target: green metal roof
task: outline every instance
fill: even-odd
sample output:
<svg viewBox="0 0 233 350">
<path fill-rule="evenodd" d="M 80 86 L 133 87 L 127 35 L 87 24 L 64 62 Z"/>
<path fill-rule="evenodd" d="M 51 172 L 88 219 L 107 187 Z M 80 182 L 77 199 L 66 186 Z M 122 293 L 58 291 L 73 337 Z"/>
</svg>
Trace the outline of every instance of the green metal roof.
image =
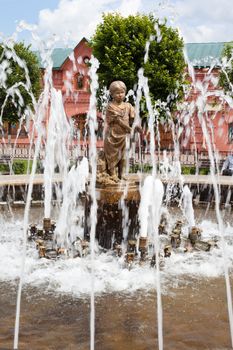
<svg viewBox="0 0 233 350">
<path fill-rule="evenodd" d="M 185 44 L 185 48 L 187 53 L 188 59 L 193 66 L 196 67 L 209 67 L 213 65 L 217 66 L 220 64 L 221 56 L 224 46 L 227 43 L 223 42 L 214 42 L 210 43 L 189 43 Z"/>
<path fill-rule="evenodd" d="M 62 49 L 56 48 L 53 50 L 52 57 L 53 62 L 53 66 L 54 70 L 56 68 L 62 67 L 61 66 L 69 55 L 72 53 L 73 49 L 69 48 Z"/>
<path fill-rule="evenodd" d="M 53 69 L 59 69 L 62 65 L 66 59 L 72 53 L 73 49 L 71 48 L 55 48 L 52 53 L 51 57 L 53 62 Z M 44 68 L 42 64 L 41 56 L 40 55 L 38 51 L 36 52 L 35 52 L 39 60 L 40 66 L 42 68 Z"/>
<path fill-rule="evenodd" d="M 189 43 L 185 44 L 185 49 L 187 53 L 188 59 L 194 67 L 209 67 L 213 64 L 218 66 L 220 62 L 221 56 L 225 43 L 226 42 L 214 42 L 210 43 Z M 59 69 L 62 65 L 66 59 L 72 53 L 73 49 L 71 48 L 54 48 L 52 55 L 53 65 L 53 69 Z M 41 58 L 38 52 L 36 52 L 37 56 L 38 56 L 41 68 L 42 68 Z"/>
</svg>

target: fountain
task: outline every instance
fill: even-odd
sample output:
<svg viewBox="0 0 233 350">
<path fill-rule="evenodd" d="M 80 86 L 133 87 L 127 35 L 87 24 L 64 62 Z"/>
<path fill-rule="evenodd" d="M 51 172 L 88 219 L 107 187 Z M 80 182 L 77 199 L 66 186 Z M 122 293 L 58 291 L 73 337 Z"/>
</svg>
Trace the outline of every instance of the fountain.
<svg viewBox="0 0 233 350">
<path fill-rule="evenodd" d="M 93 56 L 90 61 L 91 97 L 87 121 L 90 133 L 89 160 L 85 156 L 79 161 L 79 144 L 75 150 L 78 161 L 73 164 L 70 160 L 70 149 L 72 142 L 72 126 L 67 120 L 63 107 L 61 93 L 52 88 L 51 73 L 51 62 L 48 53 L 44 50 L 44 58 L 47 63 L 47 69 L 45 73 L 45 88 L 38 105 L 35 106 L 36 114 L 35 131 L 37 135 L 35 153 L 24 214 L 22 242 L 18 239 L 13 255 L 21 271 L 11 271 L 11 280 L 19 278 L 15 328 L 14 349 L 19 349 L 20 308 L 23 284 L 44 288 L 44 280 L 50 280 L 49 288 L 81 297 L 91 295 L 90 308 L 90 349 L 95 349 L 96 311 L 97 299 L 99 294 L 119 292 L 149 290 L 156 286 L 157 310 L 157 328 L 158 349 L 163 350 L 164 337 L 163 332 L 164 326 L 162 302 L 164 290 L 171 288 L 177 278 L 181 280 L 186 275 L 207 277 L 209 272 L 218 277 L 223 271 L 226 276 L 230 325 L 232 313 L 228 268 L 230 263 L 229 257 L 232 253 L 232 225 L 228 225 L 226 241 L 224 235 L 224 227 L 219 209 L 218 189 L 212 172 L 216 202 L 216 208 L 218 227 L 212 223 L 211 229 L 195 219 L 192 194 L 188 186 L 184 186 L 179 160 L 179 145 L 174 123 L 172 125 L 175 147 L 175 161 L 169 165 L 165 154 L 163 163 L 157 164 L 154 127 L 158 112 L 152 108 L 147 80 L 142 69 L 138 73 L 138 88 L 136 102 L 137 107 L 143 91 L 149 113 L 150 146 L 152 174 L 129 174 L 127 161 L 124 175 L 122 171 L 122 156 L 111 169 L 111 153 L 106 157 L 106 150 L 97 154 L 96 147 L 96 91 L 98 87 L 97 71 L 98 63 Z M 42 225 L 37 223 L 39 219 L 30 223 L 30 204 L 36 167 L 36 161 L 41 151 L 42 139 L 45 144 L 44 171 L 44 211 L 41 219 Z M 170 193 L 172 186 L 180 188 L 181 195 L 179 199 L 178 217 L 169 213 L 172 207 Z M 7 248 L 7 252 L 2 251 L 1 257 L 6 256 L 12 264 L 12 256 L 8 256 L 9 246 L 14 240 L 12 233 L 15 227 L 9 226 L 10 236 L 3 234 L 3 246 Z M 123 151 L 129 147 L 128 141 L 135 131 L 141 131 L 136 123 L 127 124 L 127 135 L 123 135 Z M 46 137 L 42 119 L 48 112 L 48 105 L 50 105 Z M 60 180 L 54 185 L 55 168 L 59 169 Z M 209 139 L 207 135 L 212 168 L 214 161 Z M 127 105 L 130 109 L 127 115 L 121 114 L 122 120 L 132 113 L 131 107 Z M 15 229 L 20 233 L 22 223 L 18 223 Z M 222 254 L 219 248 L 223 248 L 224 264 L 222 264 Z M 177 179 L 170 187 L 169 179 Z M 114 117 L 121 112 L 111 111 Z M 138 122 L 138 111 L 136 110 L 136 122 Z M 207 133 L 201 114 L 204 131 Z M 122 137 L 122 129 L 117 136 Z M 118 168 L 119 173 L 114 172 Z"/>
</svg>

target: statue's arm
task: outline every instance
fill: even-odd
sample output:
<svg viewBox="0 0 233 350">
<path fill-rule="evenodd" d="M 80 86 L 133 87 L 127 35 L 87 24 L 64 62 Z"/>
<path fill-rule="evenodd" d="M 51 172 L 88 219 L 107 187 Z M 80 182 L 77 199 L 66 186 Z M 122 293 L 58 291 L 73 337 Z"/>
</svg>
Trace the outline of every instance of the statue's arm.
<svg viewBox="0 0 233 350">
<path fill-rule="evenodd" d="M 106 111 L 106 118 L 108 125 L 119 125 L 128 133 L 132 132 L 131 131 L 131 127 L 123 122 L 122 118 L 123 117 L 115 112 Z"/>
<path fill-rule="evenodd" d="M 120 118 L 118 120 L 117 118 L 116 124 L 118 124 L 122 127 L 123 127 L 126 132 L 129 133 L 131 132 L 131 127 L 123 122 Z"/>
</svg>

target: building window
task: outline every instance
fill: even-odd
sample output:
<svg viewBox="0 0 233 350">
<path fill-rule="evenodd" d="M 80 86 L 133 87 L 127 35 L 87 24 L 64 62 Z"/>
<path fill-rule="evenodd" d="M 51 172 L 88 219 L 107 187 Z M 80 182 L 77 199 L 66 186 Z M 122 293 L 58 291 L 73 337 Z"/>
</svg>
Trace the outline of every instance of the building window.
<svg viewBox="0 0 233 350">
<path fill-rule="evenodd" d="M 76 77 L 76 85 L 77 89 L 83 89 L 84 87 L 84 78 L 83 74 L 78 74 Z"/>
<path fill-rule="evenodd" d="M 228 140 L 231 144 L 233 141 L 233 123 L 229 123 L 228 126 Z"/>
<path fill-rule="evenodd" d="M 91 59 L 87 56 L 86 55 L 83 59 L 83 62 L 86 64 L 88 64 L 90 60 Z"/>
<path fill-rule="evenodd" d="M 54 69 L 53 74 L 53 79 L 54 85 L 63 85 L 63 76 L 61 71 L 55 71 Z"/>
</svg>

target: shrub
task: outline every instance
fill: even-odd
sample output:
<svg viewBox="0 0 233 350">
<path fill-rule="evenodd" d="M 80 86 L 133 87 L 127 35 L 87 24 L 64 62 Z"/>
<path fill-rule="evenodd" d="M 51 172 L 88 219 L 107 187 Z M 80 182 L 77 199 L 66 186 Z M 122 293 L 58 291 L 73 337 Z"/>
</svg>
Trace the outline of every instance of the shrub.
<svg viewBox="0 0 233 350">
<path fill-rule="evenodd" d="M 190 173 L 190 169 L 192 169 L 190 167 L 182 166 L 181 169 L 182 174 L 187 175 L 191 174 Z"/>
<path fill-rule="evenodd" d="M 28 169 L 28 160 L 13 160 L 12 168 L 13 174 L 17 174 L 18 175 L 22 174 L 26 174 Z M 5 163 L 7 164 L 0 164 L 0 173 L 3 174 L 9 174 L 10 172 L 10 167 L 9 163 Z M 31 172 L 32 166 L 32 160 L 30 160 L 29 163 L 29 172 Z"/>
<path fill-rule="evenodd" d="M 195 175 L 196 173 L 196 167 L 190 167 L 190 173 L 191 175 Z"/>
<path fill-rule="evenodd" d="M 202 175 L 208 175 L 209 173 L 209 168 L 202 168 L 200 169 L 199 170 L 199 174 Z"/>
<path fill-rule="evenodd" d="M 21 160 L 16 160 L 18 161 L 13 161 L 12 169 L 14 174 L 26 174 L 27 170 L 27 164 L 25 164 L 25 161 Z"/>
<path fill-rule="evenodd" d="M 185 175 L 195 175 L 196 173 L 196 167 L 192 166 L 191 167 L 189 166 L 182 166 L 181 169 L 182 174 Z"/>
<path fill-rule="evenodd" d="M 9 165 L 7 164 L 0 164 L 0 174 L 9 174 Z"/>
<path fill-rule="evenodd" d="M 147 164 L 133 164 L 130 168 L 129 172 L 132 173 L 137 173 L 138 171 L 140 172 L 147 173 L 151 172 L 152 168 L 152 166 L 153 165 L 145 163 Z"/>
</svg>

